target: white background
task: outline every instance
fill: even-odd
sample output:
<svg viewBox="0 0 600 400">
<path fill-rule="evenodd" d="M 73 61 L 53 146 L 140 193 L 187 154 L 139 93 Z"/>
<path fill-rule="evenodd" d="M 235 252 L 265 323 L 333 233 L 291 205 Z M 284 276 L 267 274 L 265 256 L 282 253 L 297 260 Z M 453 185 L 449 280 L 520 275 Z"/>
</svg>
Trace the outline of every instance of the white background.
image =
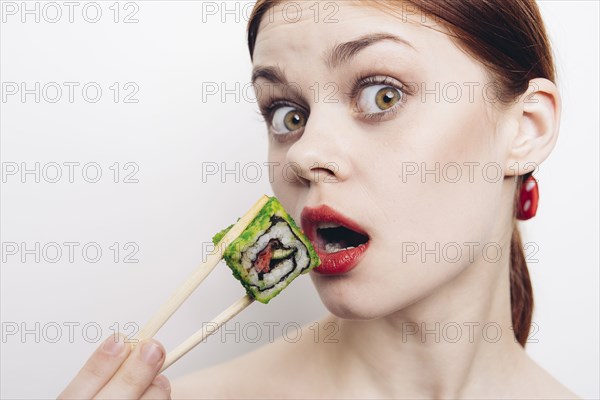
<svg viewBox="0 0 600 400">
<path fill-rule="evenodd" d="M 4 169 L 25 163 L 28 167 L 77 162 L 73 184 L 68 181 L 66 165 L 59 183 L 36 182 L 33 175 L 6 176 L 1 195 L 2 243 L 25 243 L 28 248 L 49 243 L 79 242 L 72 264 L 64 246 L 61 260 L 54 263 L 28 255 L 25 261 L 4 251 L 1 272 L 1 317 L 2 321 L 1 398 L 54 398 L 95 348 L 96 326 L 105 338 L 117 322 L 142 325 L 191 272 L 202 258 L 202 243 L 245 212 L 261 193 L 271 194 L 266 167 L 258 183 L 236 181 L 236 175 L 202 177 L 203 164 L 224 162 L 227 168 L 266 161 L 266 130 L 250 97 L 237 100 L 230 94 L 223 103 L 218 95 L 202 100 L 203 82 L 247 85 L 251 68 L 246 43 L 244 2 L 238 14 L 209 16 L 198 1 L 136 1 L 138 23 L 121 22 L 134 8 L 120 4 L 119 23 L 113 22 L 112 2 L 101 2 L 102 17 L 96 24 L 84 21 L 81 2 L 70 24 L 65 6 L 59 23 L 34 22 L 35 16 L 5 15 L 0 32 L 1 81 L 18 83 L 79 82 L 70 104 L 66 85 L 61 100 L 53 104 L 28 94 L 24 104 L 17 94 L 1 101 L 1 158 Z M 594 1 L 541 1 L 541 7 L 555 50 L 564 104 L 561 135 L 556 149 L 539 171 L 541 198 L 538 216 L 523 225 L 525 240 L 538 244 L 537 263 L 530 263 L 536 306 L 534 320 L 539 328 L 527 348 L 532 357 L 573 391 L 586 398 L 598 398 L 598 131 L 598 3 Z M 217 333 L 166 372 L 172 378 L 234 357 L 270 341 L 266 322 L 279 323 L 272 332 L 279 337 L 285 324 L 305 324 L 326 312 L 308 277 L 302 277 L 268 305 L 254 304 L 228 325 L 227 342 Z M 156 336 L 170 349 L 245 292 L 222 264 Z M 114 102 L 109 86 L 118 81 L 123 95 L 125 82 L 134 82 L 139 88 L 135 103 Z M 104 92 L 97 104 L 84 101 L 80 88 L 87 82 L 97 82 Z M 98 162 L 103 173 L 99 183 L 87 183 L 82 177 L 81 165 Z M 97 242 L 104 254 L 96 264 L 82 259 L 82 245 Z M 124 244 L 132 241 L 138 246 L 137 263 L 124 263 Z M 136 183 L 123 183 L 126 162 L 137 164 Z M 110 246 L 117 241 L 122 246 L 117 263 Z M 113 163 L 120 163 L 119 183 L 114 183 Z M 250 343 L 257 332 L 255 322 L 262 328 L 259 342 Z M 254 178 L 256 169 L 246 169 L 246 177 Z M 68 325 L 74 323 L 71 343 Z M 50 180 L 56 171 L 47 169 Z"/>
</svg>

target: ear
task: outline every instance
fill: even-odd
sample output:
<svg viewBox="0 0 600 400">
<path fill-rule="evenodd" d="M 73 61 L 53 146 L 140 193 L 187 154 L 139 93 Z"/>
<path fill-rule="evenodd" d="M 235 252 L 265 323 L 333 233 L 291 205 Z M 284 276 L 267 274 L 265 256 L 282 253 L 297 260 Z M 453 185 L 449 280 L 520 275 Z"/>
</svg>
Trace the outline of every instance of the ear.
<svg viewBox="0 0 600 400">
<path fill-rule="evenodd" d="M 548 157 L 557 142 L 562 104 L 558 89 L 554 83 L 544 78 L 535 78 L 530 81 L 527 91 L 517 99 L 515 106 L 515 112 L 517 131 L 509 145 L 509 153 L 507 159 L 506 176 L 522 175 L 537 169 L 538 165 Z"/>
</svg>

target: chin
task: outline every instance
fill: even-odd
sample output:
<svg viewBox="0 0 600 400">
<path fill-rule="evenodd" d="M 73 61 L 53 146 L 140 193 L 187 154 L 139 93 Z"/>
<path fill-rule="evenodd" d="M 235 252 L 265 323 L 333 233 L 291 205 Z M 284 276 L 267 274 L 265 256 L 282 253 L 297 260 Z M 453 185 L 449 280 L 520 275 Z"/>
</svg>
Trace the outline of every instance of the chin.
<svg viewBox="0 0 600 400">
<path fill-rule="evenodd" d="M 466 268 L 467 264 L 435 264 L 431 265 L 406 263 L 399 266 L 389 259 L 377 258 L 369 261 L 368 265 L 359 265 L 349 273 L 337 275 L 323 275 L 312 271 L 310 275 L 324 305 L 332 314 L 340 318 L 351 320 L 371 320 L 385 317 L 402 311 L 416 304 L 441 290 L 447 284 L 454 281 Z M 379 273 L 374 274 L 370 272 L 376 264 Z"/>
<path fill-rule="evenodd" d="M 325 276 L 311 272 L 311 277 L 322 301 L 327 310 L 337 317 L 350 320 L 371 320 L 387 316 L 411 304 L 415 300 L 409 298 L 405 295 L 400 295 L 400 288 L 387 293 L 379 288 L 377 282 L 371 281 L 359 280 L 357 276 L 346 275 L 332 276 Z"/>
</svg>

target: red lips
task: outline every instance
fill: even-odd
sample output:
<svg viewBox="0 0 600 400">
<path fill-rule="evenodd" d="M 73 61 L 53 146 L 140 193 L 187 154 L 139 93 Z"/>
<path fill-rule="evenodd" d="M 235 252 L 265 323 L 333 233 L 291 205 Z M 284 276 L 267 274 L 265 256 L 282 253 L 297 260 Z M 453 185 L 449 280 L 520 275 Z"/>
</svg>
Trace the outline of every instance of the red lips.
<svg viewBox="0 0 600 400">
<path fill-rule="evenodd" d="M 320 265 L 313 270 L 321 274 L 343 274 L 355 268 L 367 249 L 370 242 L 367 234 L 362 227 L 355 222 L 337 212 L 325 204 L 315 208 L 305 207 L 301 214 L 301 221 L 302 229 L 314 246 L 321 261 Z M 351 230 L 366 237 L 367 241 L 353 248 L 339 251 L 332 253 L 327 253 L 317 234 L 317 229 L 320 223 L 333 223 Z"/>
</svg>

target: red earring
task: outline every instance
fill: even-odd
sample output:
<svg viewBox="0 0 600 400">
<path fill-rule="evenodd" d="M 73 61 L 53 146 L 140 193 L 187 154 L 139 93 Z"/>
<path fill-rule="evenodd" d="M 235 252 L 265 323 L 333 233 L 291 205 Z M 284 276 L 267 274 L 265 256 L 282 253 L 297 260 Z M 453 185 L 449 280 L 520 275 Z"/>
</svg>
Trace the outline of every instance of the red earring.
<svg viewBox="0 0 600 400">
<path fill-rule="evenodd" d="M 530 176 L 522 183 L 519 195 L 519 205 L 517 213 L 517 219 L 522 220 L 527 220 L 535 216 L 537 211 L 539 198 L 539 192 L 537 180 L 532 176 Z"/>
</svg>

